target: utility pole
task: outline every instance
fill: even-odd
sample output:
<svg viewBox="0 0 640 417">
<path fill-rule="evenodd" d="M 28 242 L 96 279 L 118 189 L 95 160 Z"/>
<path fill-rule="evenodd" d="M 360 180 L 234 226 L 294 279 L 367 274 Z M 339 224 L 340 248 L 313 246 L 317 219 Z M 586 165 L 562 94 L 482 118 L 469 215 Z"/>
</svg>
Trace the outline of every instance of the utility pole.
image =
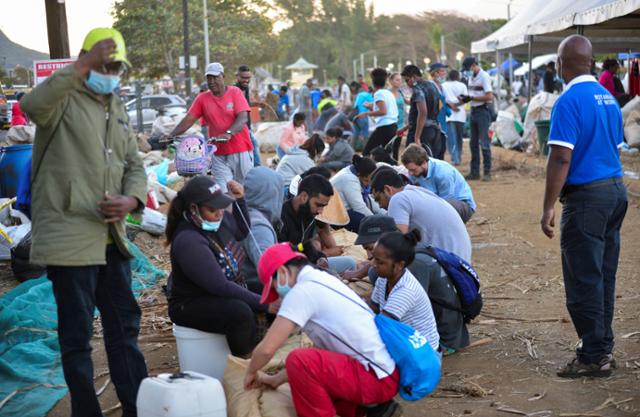
<svg viewBox="0 0 640 417">
<path fill-rule="evenodd" d="M 373 68 L 377 68 L 378 67 L 377 56 L 378 55 L 374 55 L 373 60 Z"/>
<path fill-rule="evenodd" d="M 360 73 L 364 75 L 364 53 L 361 53 L 360 56 Z"/>
<path fill-rule="evenodd" d="M 440 46 L 441 50 L 441 54 L 440 58 L 442 63 L 446 63 L 446 58 L 447 60 L 445 49 L 445 36 L 443 35 L 440 36 L 440 41 L 441 45 Z"/>
<path fill-rule="evenodd" d="M 353 62 L 353 79 L 356 80 L 357 78 L 357 59 L 354 59 Z M 5 60 L 6 62 L 6 59 Z"/>
<path fill-rule="evenodd" d="M 204 38 L 205 60 L 204 67 L 206 70 L 206 67 L 210 62 L 209 39 L 208 24 L 207 4 L 207 0 L 203 0 L 203 8 L 204 30 Z"/>
<path fill-rule="evenodd" d="M 52 59 L 70 58 L 70 52 L 65 4 L 64 0 L 45 0 L 48 40 L 51 60 Z"/>
<path fill-rule="evenodd" d="M 185 82 L 187 101 L 190 105 L 191 97 L 191 88 L 190 53 L 189 37 L 188 12 L 188 0 L 182 0 L 183 24 L 183 32 L 185 73 Z"/>
</svg>

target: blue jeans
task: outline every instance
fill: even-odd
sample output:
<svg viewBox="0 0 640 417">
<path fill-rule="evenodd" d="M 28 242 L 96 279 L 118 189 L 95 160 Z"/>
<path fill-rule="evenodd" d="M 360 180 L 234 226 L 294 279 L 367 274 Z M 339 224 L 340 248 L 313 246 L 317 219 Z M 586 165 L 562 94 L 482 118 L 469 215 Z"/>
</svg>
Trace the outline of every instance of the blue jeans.
<svg viewBox="0 0 640 417">
<path fill-rule="evenodd" d="M 352 257 L 348 256 L 337 256 L 333 257 L 328 257 L 327 259 L 330 270 L 336 273 L 340 274 L 348 270 L 355 270 L 357 266 L 356 261 Z"/>
<path fill-rule="evenodd" d="M 122 407 L 122 415 L 128 417 L 136 416 L 136 397 L 140 383 L 147 375 L 145 360 L 137 345 L 141 312 L 131 289 L 131 273 L 129 261 L 118 250 L 115 245 L 108 245 L 106 249 L 107 265 L 84 266 L 80 267 L 52 266 L 47 267 L 48 276 L 52 283 L 58 314 L 58 332 L 64 376 L 71 395 L 71 416 L 102 416 L 100 405 L 96 396 L 93 375 L 93 366 L 91 358 L 94 311 L 96 306 L 100 312 L 110 375 Z"/>
<path fill-rule="evenodd" d="M 360 138 L 360 144 L 364 145 L 364 144 L 369 136 L 369 121 L 367 117 L 363 118 L 355 119 L 354 124 L 353 122 L 354 128 L 352 142 L 354 149 L 357 147 L 359 138 Z"/>
<path fill-rule="evenodd" d="M 626 189 L 621 180 L 615 184 L 611 181 L 607 184 L 593 183 L 571 191 L 566 186 L 561 196 L 563 205 L 561 224 L 561 255 L 567 307 L 578 336 L 583 342 L 576 352 L 580 361 L 584 363 L 597 363 L 613 351 L 614 339 L 612 324 L 614 311 L 616 274 L 620 249 L 620 231 L 627 209 L 627 200 Z"/>
<path fill-rule="evenodd" d="M 252 131 L 249 129 L 250 138 L 253 146 L 253 161 L 254 167 L 256 167 L 261 166 L 260 151 L 259 144 Z"/>
<path fill-rule="evenodd" d="M 464 122 L 458 122 L 452 121 L 447 123 L 447 145 L 451 158 L 453 165 L 458 165 L 461 163 L 463 136 Z"/>
<path fill-rule="evenodd" d="M 471 114 L 471 130 L 470 147 L 471 153 L 470 174 L 478 176 L 480 172 L 480 149 L 482 152 L 483 165 L 484 171 L 484 175 L 490 175 L 492 163 L 491 158 L 491 141 L 489 137 L 488 132 L 492 119 L 491 113 L 487 106 L 481 106 L 479 107 L 472 107 Z"/>
</svg>

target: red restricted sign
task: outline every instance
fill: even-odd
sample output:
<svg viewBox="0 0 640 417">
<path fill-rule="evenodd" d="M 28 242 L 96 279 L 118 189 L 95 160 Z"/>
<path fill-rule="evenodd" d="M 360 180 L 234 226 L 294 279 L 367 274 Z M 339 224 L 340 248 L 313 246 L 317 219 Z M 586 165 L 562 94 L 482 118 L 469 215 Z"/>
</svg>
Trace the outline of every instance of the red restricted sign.
<svg viewBox="0 0 640 417">
<path fill-rule="evenodd" d="M 50 60 L 34 61 L 34 66 L 35 86 L 42 82 L 47 78 L 54 72 L 74 62 L 74 59 L 54 59 Z"/>
</svg>

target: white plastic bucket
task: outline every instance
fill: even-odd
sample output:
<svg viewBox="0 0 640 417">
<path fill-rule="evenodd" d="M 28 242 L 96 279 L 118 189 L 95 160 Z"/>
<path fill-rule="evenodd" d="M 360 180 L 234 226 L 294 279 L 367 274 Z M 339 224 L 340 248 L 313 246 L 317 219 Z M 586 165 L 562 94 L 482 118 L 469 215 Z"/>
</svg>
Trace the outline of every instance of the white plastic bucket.
<svg viewBox="0 0 640 417">
<path fill-rule="evenodd" d="M 173 333 L 176 338 L 180 368 L 182 372 L 193 371 L 222 380 L 230 352 L 225 335 L 205 332 L 194 329 L 173 324 Z"/>
<path fill-rule="evenodd" d="M 156 377 L 145 378 L 142 382 L 139 389 L 136 404 L 138 417 L 227 417 L 225 395 L 220 381 L 214 378 L 194 372 L 179 374 L 161 374 Z"/>
</svg>

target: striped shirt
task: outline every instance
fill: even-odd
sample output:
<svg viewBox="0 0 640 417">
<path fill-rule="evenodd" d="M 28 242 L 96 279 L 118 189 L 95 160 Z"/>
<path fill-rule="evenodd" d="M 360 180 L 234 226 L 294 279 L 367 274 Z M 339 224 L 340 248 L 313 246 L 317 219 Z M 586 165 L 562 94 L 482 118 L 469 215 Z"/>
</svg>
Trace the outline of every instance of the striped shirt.
<svg viewBox="0 0 640 417">
<path fill-rule="evenodd" d="M 371 301 L 380 307 L 380 311 L 384 311 L 395 317 L 400 321 L 412 327 L 428 340 L 431 347 L 437 352 L 439 345 L 439 336 L 435 319 L 430 301 L 424 289 L 410 271 L 406 269 L 403 275 L 396 284 L 390 293 L 386 298 L 387 279 L 380 277 L 376 280 L 375 286 L 372 294 Z"/>
</svg>

